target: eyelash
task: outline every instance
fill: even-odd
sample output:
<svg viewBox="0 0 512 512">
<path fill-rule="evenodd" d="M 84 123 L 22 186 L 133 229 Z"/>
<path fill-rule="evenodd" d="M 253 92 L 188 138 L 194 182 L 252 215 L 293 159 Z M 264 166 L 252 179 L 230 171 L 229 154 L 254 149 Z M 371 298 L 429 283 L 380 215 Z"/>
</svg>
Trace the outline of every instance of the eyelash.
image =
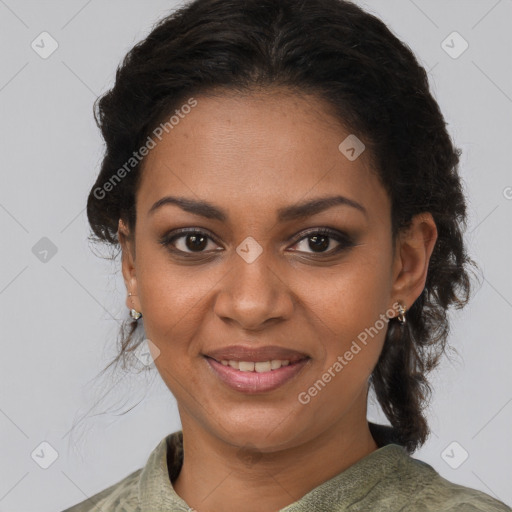
<svg viewBox="0 0 512 512">
<path fill-rule="evenodd" d="M 321 256 L 337 254 L 342 251 L 350 248 L 355 245 L 349 236 L 341 232 L 336 231 L 329 228 L 321 227 L 312 229 L 302 233 L 300 237 L 296 238 L 293 243 L 293 246 L 305 239 L 314 235 L 323 235 L 336 240 L 340 244 L 338 247 L 326 252 L 312 252 L 306 254 L 311 254 Z M 173 242 L 180 238 L 185 238 L 191 235 L 197 235 L 204 236 L 217 243 L 214 238 L 204 231 L 192 228 L 183 228 L 164 235 L 158 242 L 175 254 L 184 255 L 187 257 L 194 255 L 208 254 L 208 251 L 195 251 L 189 252 L 183 251 L 172 246 Z"/>
</svg>

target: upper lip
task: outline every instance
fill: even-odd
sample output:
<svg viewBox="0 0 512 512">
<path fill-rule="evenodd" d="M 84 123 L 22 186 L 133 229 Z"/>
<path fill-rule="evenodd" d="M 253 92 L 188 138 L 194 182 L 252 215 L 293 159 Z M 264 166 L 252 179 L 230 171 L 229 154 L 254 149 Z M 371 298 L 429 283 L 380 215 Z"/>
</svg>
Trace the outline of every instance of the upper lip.
<svg viewBox="0 0 512 512">
<path fill-rule="evenodd" d="M 228 360 L 253 362 L 275 360 L 288 360 L 292 363 L 309 357 L 308 355 L 291 349 L 277 346 L 266 346 L 257 348 L 238 345 L 233 345 L 209 351 L 203 355 L 210 357 L 218 361 Z"/>
</svg>

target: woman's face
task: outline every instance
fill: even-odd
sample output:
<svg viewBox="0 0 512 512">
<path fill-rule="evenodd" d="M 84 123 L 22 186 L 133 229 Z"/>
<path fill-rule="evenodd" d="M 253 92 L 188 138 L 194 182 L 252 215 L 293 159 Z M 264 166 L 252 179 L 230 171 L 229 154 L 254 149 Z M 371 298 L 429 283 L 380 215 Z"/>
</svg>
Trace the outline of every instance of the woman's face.
<svg viewBox="0 0 512 512">
<path fill-rule="evenodd" d="M 194 425 L 232 445 L 251 443 L 263 451 L 299 445 L 342 425 L 355 427 L 366 421 L 367 382 L 381 352 L 389 316 L 396 316 L 395 274 L 390 221 L 390 200 L 378 180 L 369 170 L 368 150 L 355 159 L 348 140 L 340 151 L 339 146 L 350 134 L 324 111 L 319 99 L 273 93 L 243 96 L 196 97 L 197 105 L 183 114 L 147 155 L 136 203 L 135 260 L 123 246 L 123 270 L 129 290 L 137 295 L 128 304 L 142 312 L 146 336 L 160 351 L 155 363 L 163 379 L 177 400 L 183 425 Z M 268 370 L 266 365 L 258 365 L 263 371 L 243 376 L 248 382 L 242 387 L 228 384 L 218 376 L 223 369 L 240 376 L 241 371 L 210 360 L 204 355 L 235 345 L 252 348 L 276 346 L 308 358 L 295 369 Z M 282 372 L 288 379 L 271 387 L 258 387 L 257 380 L 269 381 L 269 372 Z M 189 201 L 187 209 L 169 201 L 152 210 L 153 205 L 169 195 Z M 347 198 L 309 208 L 298 208 L 308 203 L 338 197 Z M 175 232 L 184 229 L 201 231 L 193 235 Z M 327 235 L 317 232 L 321 227 L 330 230 Z M 260 362 L 275 358 L 261 356 Z M 160 242 L 167 237 L 168 246 Z"/>
</svg>

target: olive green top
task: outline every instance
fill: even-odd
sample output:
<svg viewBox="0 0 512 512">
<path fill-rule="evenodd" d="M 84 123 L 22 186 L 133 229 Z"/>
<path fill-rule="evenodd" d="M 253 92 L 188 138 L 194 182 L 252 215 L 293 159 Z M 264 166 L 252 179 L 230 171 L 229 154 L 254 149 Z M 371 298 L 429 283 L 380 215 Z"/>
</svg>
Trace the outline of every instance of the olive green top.
<svg viewBox="0 0 512 512">
<path fill-rule="evenodd" d="M 402 445 L 395 443 L 391 428 L 369 423 L 371 431 L 379 448 L 332 478 L 326 481 L 278 512 L 435 512 L 512 512 L 512 508 L 483 492 L 453 483 L 443 478 L 427 463 L 411 457 Z M 194 511 L 175 491 L 172 485 L 181 470 L 183 459 L 183 439 L 181 430 L 165 436 L 150 455 L 145 466 L 137 470 L 115 484 L 63 512 L 190 512 Z"/>
</svg>

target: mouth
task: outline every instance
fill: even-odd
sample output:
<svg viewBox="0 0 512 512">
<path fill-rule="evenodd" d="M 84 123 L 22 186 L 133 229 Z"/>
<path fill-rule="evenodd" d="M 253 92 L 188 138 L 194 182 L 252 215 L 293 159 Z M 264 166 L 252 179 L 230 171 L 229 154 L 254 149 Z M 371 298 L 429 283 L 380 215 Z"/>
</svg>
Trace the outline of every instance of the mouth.
<svg viewBox="0 0 512 512">
<path fill-rule="evenodd" d="M 230 388 L 239 392 L 250 394 L 255 394 L 269 392 L 275 390 L 291 380 L 304 370 L 311 360 L 307 355 L 293 361 L 288 360 L 272 359 L 264 361 L 229 360 L 223 359 L 220 361 L 205 355 L 205 359 L 216 377 L 224 384 Z"/>
<path fill-rule="evenodd" d="M 209 357 L 222 364 L 231 366 L 242 371 L 253 371 L 248 363 L 258 363 L 257 368 L 261 368 L 261 371 L 270 371 L 264 364 L 269 363 L 277 369 L 282 365 L 278 365 L 278 361 L 284 362 L 283 366 L 294 363 L 309 357 L 309 355 L 292 349 L 271 345 L 259 347 L 253 347 L 241 345 L 233 345 L 206 352 L 202 355 Z M 239 364 L 239 366 L 233 365 L 232 362 Z M 240 363 L 243 363 L 241 369 Z"/>
<path fill-rule="evenodd" d="M 264 361 L 247 361 L 231 359 L 223 359 L 219 360 L 208 356 L 204 356 L 211 359 L 224 366 L 228 366 L 241 372 L 250 372 L 263 373 L 277 370 L 283 367 L 296 364 L 309 358 L 306 356 L 300 358 L 290 359 L 271 359 Z"/>
</svg>

